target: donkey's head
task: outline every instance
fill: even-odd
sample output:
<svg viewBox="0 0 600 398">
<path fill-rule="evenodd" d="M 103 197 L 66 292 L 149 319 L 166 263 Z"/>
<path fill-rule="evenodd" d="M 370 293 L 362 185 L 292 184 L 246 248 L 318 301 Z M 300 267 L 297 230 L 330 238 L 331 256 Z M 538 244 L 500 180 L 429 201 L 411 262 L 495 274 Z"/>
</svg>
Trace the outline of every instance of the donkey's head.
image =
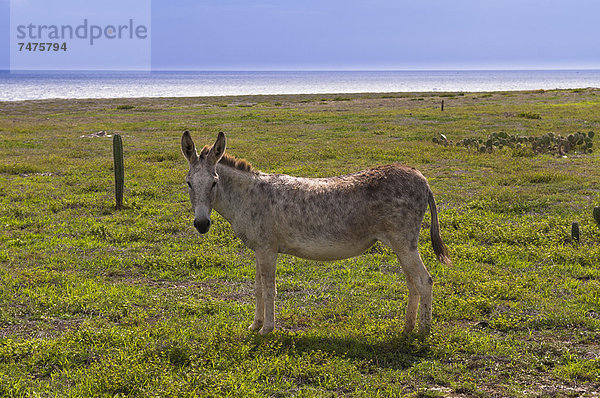
<svg viewBox="0 0 600 398">
<path fill-rule="evenodd" d="M 190 197 L 195 216 L 194 221 L 194 225 L 198 232 L 202 234 L 207 233 L 211 225 L 210 216 L 217 189 L 217 185 L 219 178 L 216 172 L 216 165 L 222 157 L 225 151 L 226 145 L 226 139 L 224 134 L 220 132 L 215 143 L 212 147 L 204 147 L 199 156 L 189 131 L 185 131 L 182 137 L 181 146 L 183 154 L 188 161 L 190 167 L 186 179 L 189 189 Z"/>
</svg>

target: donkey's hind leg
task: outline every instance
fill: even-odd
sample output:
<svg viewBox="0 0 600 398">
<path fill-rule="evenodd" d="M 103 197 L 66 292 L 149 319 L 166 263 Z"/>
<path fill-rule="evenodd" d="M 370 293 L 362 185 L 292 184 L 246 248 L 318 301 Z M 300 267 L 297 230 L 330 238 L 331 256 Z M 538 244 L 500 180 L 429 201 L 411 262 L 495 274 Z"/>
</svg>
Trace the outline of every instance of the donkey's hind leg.
<svg viewBox="0 0 600 398">
<path fill-rule="evenodd" d="M 423 263 L 418 250 L 412 250 L 402 256 L 401 262 L 406 274 L 410 275 L 420 297 L 419 312 L 419 333 L 424 336 L 429 335 L 431 330 L 432 312 L 432 302 L 433 280 L 430 274 Z"/>
<path fill-rule="evenodd" d="M 406 310 L 405 320 L 404 333 L 407 334 L 413 331 L 416 324 L 417 316 L 417 311 L 419 303 L 420 294 L 415 284 L 412 279 L 409 275 L 405 273 L 408 289 L 409 291 L 408 302 Z"/>
<path fill-rule="evenodd" d="M 396 254 L 406 277 L 409 294 L 406 315 L 405 333 L 411 332 L 414 328 L 416 319 L 417 307 L 419 308 L 419 333 L 422 335 L 428 335 L 431 329 L 432 311 L 432 300 L 433 280 L 423 263 L 417 248 L 412 249 L 400 244 L 390 245 Z"/>
</svg>

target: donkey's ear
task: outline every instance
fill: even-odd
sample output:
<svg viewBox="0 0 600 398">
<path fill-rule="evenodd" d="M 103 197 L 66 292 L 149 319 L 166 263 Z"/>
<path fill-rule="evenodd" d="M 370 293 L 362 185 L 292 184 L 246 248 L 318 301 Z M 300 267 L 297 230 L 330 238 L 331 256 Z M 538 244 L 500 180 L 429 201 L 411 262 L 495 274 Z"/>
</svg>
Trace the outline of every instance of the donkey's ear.
<svg viewBox="0 0 600 398">
<path fill-rule="evenodd" d="M 182 134 L 181 147 L 183 154 L 190 164 L 196 161 L 198 158 L 195 145 L 188 130 L 187 130 Z"/>
<path fill-rule="evenodd" d="M 223 132 L 219 132 L 217 139 L 211 150 L 209 154 L 209 160 L 215 164 L 218 163 L 224 154 L 226 149 L 226 138 Z"/>
</svg>

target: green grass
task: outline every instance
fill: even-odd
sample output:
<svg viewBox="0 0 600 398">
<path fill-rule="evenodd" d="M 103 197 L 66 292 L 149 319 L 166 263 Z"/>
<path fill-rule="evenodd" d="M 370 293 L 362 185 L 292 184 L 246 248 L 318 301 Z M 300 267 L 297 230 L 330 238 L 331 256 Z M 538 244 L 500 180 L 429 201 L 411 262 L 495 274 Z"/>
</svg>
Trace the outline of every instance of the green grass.
<svg viewBox="0 0 600 398">
<path fill-rule="evenodd" d="M 152 396 L 161 397 L 207 396 L 272 397 L 508 396 L 513 397 L 593 396 L 600 388 L 600 229 L 591 216 L 593 207 L 600 205 L 600 158 L 597 152 L 560 157 L 506 148 L 483 154 L 462 147 L 434 145 L 431 139 L 443 132 L 452 142 L 497 132 L 531 136 L 599 131 L 598 89 L 504 93 L 411 93 L 189 98 L 0 102 L 0 397 Z M 394 253 L 379 243 L 361 257 L 324 264 L 280 255 L 278 270 L 277 330 L 266 338 L 245 330 L 253 318 L 254 255 L 233 235 L 230 225 L 215 213 L 210 233 L 202 238 L 195 232 L 184 180 L 187 165 L 179 150 L 181 132 L 189 128 L 199 146 L 213 142 L 219 130 L 227 133 L 229 153 L 248 159 L 259 170 L 313 177 L 340 174 L 395 160 L 418 168 L 428 177 L 438 203 L 442 235 L 450 249 L 453 267 L 437 263 L 424 227 L 419 249 L 435 281 L 433 335 L 424 340 L 401 334 L 408 291 Z M 125 210 L 115 212 L 111 138 L 79 138 L 101 130 L 123 136 L 125 159 Z M 580 243 L 570 241 L 570 227 L 575 220 L 581 227 Z"/>
</svg>

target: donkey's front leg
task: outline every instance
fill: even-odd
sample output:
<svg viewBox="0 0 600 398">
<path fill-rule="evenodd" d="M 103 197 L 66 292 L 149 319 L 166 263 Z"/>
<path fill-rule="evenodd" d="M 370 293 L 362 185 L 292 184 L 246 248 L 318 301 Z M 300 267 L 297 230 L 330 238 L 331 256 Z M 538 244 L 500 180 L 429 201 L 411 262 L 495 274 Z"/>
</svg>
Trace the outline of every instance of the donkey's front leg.
<svg viewBox="0 0 600 398">
<path fill-rule="evenodd" d="M 256 268 L 255 285 L 254 291 L 256 304 L 255 309 L 254 321 L 249 328 L 249 330 L 256 331 L 260 330 L 263 324 L 264 318 L 264 305 L 262 285 L 262 279 L 260 269 L 260 263 L 257 258 L 256 264 Z"/>
<path fill-rule="evenodd" d="M 262 297 L 264 309 L 264 316 L 262 329 L 260 331 L 260 335 L 265 335 L 273 331 L 274 327 L 274 304 L 276 293 L 276 280 L 275 282 L 276 273 L 277 251 L 265 250 L 255 252 L 257 263 L 257 272 L 260 276 L 262 291 Z"/>
</svg>

